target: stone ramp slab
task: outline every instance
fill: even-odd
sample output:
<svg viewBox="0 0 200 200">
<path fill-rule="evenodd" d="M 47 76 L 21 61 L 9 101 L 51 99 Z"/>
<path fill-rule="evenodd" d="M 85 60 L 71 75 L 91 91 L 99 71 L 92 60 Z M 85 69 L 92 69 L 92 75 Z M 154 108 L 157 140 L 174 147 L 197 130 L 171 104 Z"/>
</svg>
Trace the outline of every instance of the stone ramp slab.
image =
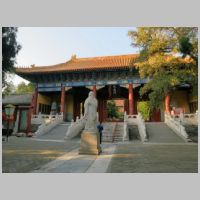
<svg viewBox="0 0 200 200">
<path fill-rule="evenodd" d="M 185 141 L 179 136 L 163 122 L 151 122 L 149 123 L 144 123 L 146 124 L 146 128 L 149 139 L 149 142 L 156 143 L 156 142 L 161 143 L 185 143 Z"/>
<path fill-rule="evenodd" d="M 60 124 L 55 127 L 47 133 L 43 135 L 36 136 L 36 138 L 42 139 L 55 140 L 64 140 L 64 138 L 66 135 L 66 133 L 70 125 L 71 124 L 63 123 L 61 124 Z"/>
</svg>

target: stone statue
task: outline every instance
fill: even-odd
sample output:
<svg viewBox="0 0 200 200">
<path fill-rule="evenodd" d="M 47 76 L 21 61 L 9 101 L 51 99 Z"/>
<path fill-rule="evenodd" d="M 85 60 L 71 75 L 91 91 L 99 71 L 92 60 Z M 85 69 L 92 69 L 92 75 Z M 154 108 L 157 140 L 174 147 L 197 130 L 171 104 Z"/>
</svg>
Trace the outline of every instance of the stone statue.
<svg viewBox="0 0 200 200">
<path fill-rule="evenodd" d="M 85 127 L 81 135 L 81 142 L 79 152 L 79 154 L 90 154 L 97 155 L 101 153 L 100 141 L 100 137 L 98 133 L 97 126 L 97 101 L 95 97 L 93 91 L 89 92 L 88 98 L 85 101 L 84 106 L 85 112 L 83 118 L 85 122 Z"/>
<path fill-rule="evenodd" d="M 94 96 L 94 92 L 90 92 L 87 99 L 85 100 L 84 107 L 85 112 L 83 116 L 79 119 L 77 117 L 75 122 L 71 124 L 67 131 L 65 138 L 66 139 L 70 139 L 75 137 L 81 133 L 87 132 L 96 133 L 97 131 L 97 127 L 96 129 L 97 123 L 97 111 L 96 113 L 97 107 L 97 101 Z"/>
<path fill-rule="evenodd" d="M 74 137 L 75 137 L 81 133 L 81 142 L 79 152 L 79 154 L 86 154 L 97 155 L 101 153 L 102 152 L 100 144 L 100 136 L 97 129 L 97 123 L 98 119 L 97 114 L 97 101 L 95 97 L 93 92 L 89 92 L 88 98 L 85 100 L 84 107 L 85 109 L 84 116 L 79 119 L 77 118 L 76 122 L 72 122 L 70 126 L 67 131 L 65 139 L 70 139 Z"/>
<path fill-rule="evenodd" d="M 84 111 L 85 109 L 84 117 L 83 117 L 86 121 L 86 122 L 85 126 L 84 131 L 95 132 L 97 131 L 97 102 L 96 97 L 95 99 L 94 94 L 91 90 L 91 92 L 89 92 L 88 98 L 86 100 L 84 104 Z"/>
</svg>

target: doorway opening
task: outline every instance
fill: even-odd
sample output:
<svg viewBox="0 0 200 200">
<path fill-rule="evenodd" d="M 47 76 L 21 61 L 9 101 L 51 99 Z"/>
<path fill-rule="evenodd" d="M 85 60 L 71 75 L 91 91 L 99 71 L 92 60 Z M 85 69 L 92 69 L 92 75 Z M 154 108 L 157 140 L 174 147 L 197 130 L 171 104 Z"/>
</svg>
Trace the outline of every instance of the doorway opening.
<svg viewBox="0 0 200 200">
<path fill-rule="evenodd" d="M 125 99 L 114 99 L 110 100 L 107 100 L 106 102 L 107 112 L 107 116 L 106 121 L 123 121 L 124 119 L 125 103 Z"/>
</svg>

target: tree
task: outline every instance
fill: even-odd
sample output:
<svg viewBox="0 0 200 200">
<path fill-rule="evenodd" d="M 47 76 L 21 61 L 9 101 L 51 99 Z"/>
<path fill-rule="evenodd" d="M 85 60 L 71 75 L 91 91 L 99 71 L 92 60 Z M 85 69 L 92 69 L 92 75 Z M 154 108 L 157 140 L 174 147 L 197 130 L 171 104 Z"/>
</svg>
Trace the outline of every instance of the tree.
<svg viewBox="0 0 200 200">
<path fill-rule="evenodd" d="M 108 117 L 114 118 L 112 117 L 118 118 L 119 116 L 118 109 L 116 105 L 114 100 L 109 100 L 108 102 L 107 100 L 107 105 Z"/>
<path fill-rule="evenodd" d="M 150 116 L 150 109 L 149 102 L 147 101 L 142 101 L 138 102 L 138 110 L 141 114 L 144 120 L 149 120 Z"/>
<path fill-rule="evenodd" d="M 198 78 L 198 49 L 197 28 L 191 27 L 186 28 L 162 27 L 149 27 L 147 28 L 136 28 L 138 30 L 129 32 L 129 35 L 133 41 L 132 45 L 139 48 L 140 54 L 138 58 L 134 63 L 139 70 L 140 76 L 143 78 L 147 78 L 149 82 L 140 90 L 140 94 L 142 95 L 149 92 L 149 96 L 151 109 L 159 107 L 165 96 L 177 88 L 177 87 L 186 83 L 190 85 L 193 89 L 197 88 Z"/>
<path fill-rule="evenodd" d="M 21 94 L 32 93 L 34 91 L 34 87 L 33 83 L 24 84 L 26 83 L 22 81 L 23 82 L 19 83 L 16 89 L 16 93 L 15 91 L 16 94 Z"/>
<path fill-rule="evenodd" d="M 16 56 L 21 48 L 16 39 L 17 29 L 16 27 L 3 27 L 2 30 L 2 86 L 5 87 L 7 83 L 6 80 L 6 74 L 9 73 L 13 73 L 14 71 L 14 65 L 16 62 Z"/>
<path fill-rule="evenodd" d="M 2 96 L 4 97 L 11 94 L 15 93 L 15 87 L 13 83 L 14 82 L 11 82 L 7 83 L 7 84 L 5 88 L 4 88 L 2 92 Z"/>
</svg>

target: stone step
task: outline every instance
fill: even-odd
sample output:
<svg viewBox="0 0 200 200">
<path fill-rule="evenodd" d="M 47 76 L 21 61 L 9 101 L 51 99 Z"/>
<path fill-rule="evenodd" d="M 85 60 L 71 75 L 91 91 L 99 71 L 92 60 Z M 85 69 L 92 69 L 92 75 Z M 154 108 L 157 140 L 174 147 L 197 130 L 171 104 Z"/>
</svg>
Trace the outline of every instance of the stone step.
<svg viewBox="0 0 200 200">
<path fill-rule="evenodd" d="M 123 139 L 123 137 L 115 137 L 114 140 L 119 140 Z"/>
<path fill-rule="evenodd" d="M 140 135 L 138 130 L 138 126 L 136 125 L 129 125 L 129 140 L 135 140 L 133 141 L 140 140 Z"/>
<path fill-rule="evenodd" d="M 117 123 L 114 135 L 114 142 L 119 142 L 123 141 L 123 123 Z"/>
<path fill-rule="evenodd" d="M 71 124 L 69 123 L 70 124 L 62 123 L 57 126 L 69 126 Z"/>
<path fill-rule="evenodd" d="M 122 131 L 115 131 L 115 135 L 118 134 L 122 134 L 124 132 Z"/>
<path fill-rule="evenodd" d="M 123 130 L 123 126 L 120 125 L 120 127 L 118 126 L 117 125 L 116 130 Z"/>
<path fill-rule="evenodd" d="M 102 136 L 102 141 L 105 142 L 113 142 L 113 130 L 115 123 L 111 124 L 110 123 L 108 124 L 105 123 L 103 126 L 104 126 L 104 128 Z M 123 140 L 123 123 L 117 123 L 115 129 L 114 138 L 114 142 L 118 142 Z"/>
</svg>

